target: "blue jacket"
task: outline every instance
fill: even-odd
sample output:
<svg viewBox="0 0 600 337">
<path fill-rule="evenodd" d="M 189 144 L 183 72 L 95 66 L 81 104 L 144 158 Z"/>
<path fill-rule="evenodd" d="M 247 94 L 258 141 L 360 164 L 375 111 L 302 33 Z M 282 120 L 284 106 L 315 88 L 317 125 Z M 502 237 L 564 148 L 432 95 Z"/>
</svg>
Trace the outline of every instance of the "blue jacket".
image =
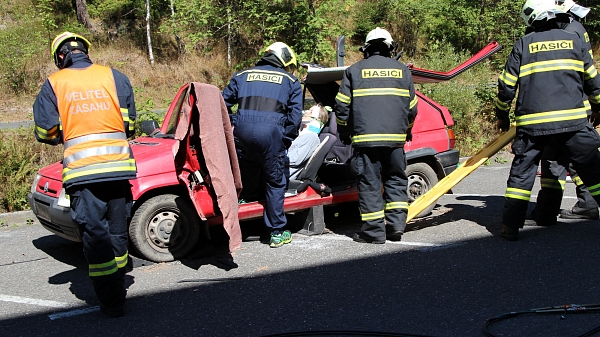
<svg viewBox="0 0 600 337">
<path fill-rule="evenodd" d="M 284 130 L 283 140 L 288 146 L 297 137 L 302 118 L 302 92 L 300 81 L 293 75 L 280 68 L 266 64 L 257 66 L 235 73 L 222 94 L 228 109 L 238 104 L 238 109 L 236 114 L 231 117 L 234 125 L 240 121 L 270 123 L 282 126 Z"/>
</svg>

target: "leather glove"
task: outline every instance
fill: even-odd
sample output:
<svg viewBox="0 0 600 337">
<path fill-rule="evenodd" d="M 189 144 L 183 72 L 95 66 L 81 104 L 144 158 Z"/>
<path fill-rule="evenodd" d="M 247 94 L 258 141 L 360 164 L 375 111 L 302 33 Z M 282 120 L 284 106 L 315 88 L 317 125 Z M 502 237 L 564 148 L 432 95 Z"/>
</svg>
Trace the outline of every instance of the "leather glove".
<svg viewBox="0 0 600 337">
<path fill-rule="evenodd" d="M 498 119 L 496 123 L 496 129 L 501 131 L 504 132 L 508 131 L 510 127 L 510 123 L 509 119 Z"/>
<path fill-rule="evenodd" d="M 600 126 L 600 113 L 592 111 L 591 115 L 589 118 L 590 123 L 592 124 L 595 129 L 599 124 Z"/>
<path fill-rule="evenodd" d="M 283 143 L 284 143 L 286 149 L 289 149 L 291 147 L 293 139 L 292 141 L 292 139 L 288 137 L 284 137 L 283 139 Z"/>
<path fill-rule="evenodd" d="M 349 127 L 345 126 L 343 127 L 338 125 L 338 132 L 340 141 L 345 145 L 351 145 L 352 141 L 351 140 L 351 131 Z"/>
<path fill-rule="evenodd" d="M 406 141 L 412 141 L 412 127 L 411 127 L 407 129 L 406 134 Z"/>
</svg>

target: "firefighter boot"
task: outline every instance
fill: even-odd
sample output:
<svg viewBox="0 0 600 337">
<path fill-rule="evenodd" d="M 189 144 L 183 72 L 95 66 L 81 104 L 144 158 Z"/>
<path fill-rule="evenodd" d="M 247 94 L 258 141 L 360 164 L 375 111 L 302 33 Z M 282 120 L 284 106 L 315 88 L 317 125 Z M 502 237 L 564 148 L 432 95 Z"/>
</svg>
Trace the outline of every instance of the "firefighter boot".
<svg viewBox="0 0 600 337">
<path fill-rule="evenodd" d="M 121 317 L 125 315 L 124 305 L 127 291 L 124 284 L 126 268 L 119 268 L 117 272 L 107 275 L 95 277 L 91 277 L 92 283 L 96 294 L 100 302 L 100 309 L 102 313 L 110 317 L 115 317 L 113 318 Z"/>
<path fill-rule="evenodd" d="M 557 217 L 555 216 L 551 216 L 549 217 L 540 215 L 539 212 L 535 212 L 535 209 L 533 212 L 528 215 L 524 223 L 525 226 L 541 226 L 545 227 L 552 226 L 557 224 Z"/>
<path fill-rule="evenodd" d="M 395 242 L 403 240 L 402 239 L 402 235 L 405 233 L 402 231 L 390 231 L 386 233 L 386 239 L 390 241 L 395 241 Z"/>
<path fill-rule="evenodd" d="M 364 233 L 360 232 L 356 232 L 352 237 L 353 241 L 360 243 L 382 244 L 385 244 L 385 239 L 376 239 L 366 235 Z"/>
<path fill-rule="evenodd" d="M 561 210 L 559 217 L 566 219 L 576 219 L 595 220 L 599 219 L 599 213 L 598 208 L 592 209 L 579 209 L 574 208 L 570 210 Z"/>
<path fill-rule="evenodd" d="M 511 227 L 504 225 L 500 233 L 501 237 L 509 241 L 517 241 L 518 239 L 519 228 Z"/>
</svg>

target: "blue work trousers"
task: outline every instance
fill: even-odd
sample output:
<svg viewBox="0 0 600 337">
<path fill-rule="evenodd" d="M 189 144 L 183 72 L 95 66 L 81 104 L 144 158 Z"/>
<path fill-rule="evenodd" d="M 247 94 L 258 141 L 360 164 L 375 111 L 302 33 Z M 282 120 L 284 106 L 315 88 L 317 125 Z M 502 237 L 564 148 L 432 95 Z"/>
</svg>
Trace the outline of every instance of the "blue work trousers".
<svg viewBox="0 0 600 337">
<path fill-rule="evenodd" d="M 238 151 L 243 187 L 240 197 L 248 201 L 265 200 L 264 221 L 268 231 L 273 234 L 279 234 L 287 223 L 283 209 L 286 185 L 286 176 L 285 172 L 286 160 L 286 149 L 283 139 L 283 127 L 274 123 L 268 123 L 257 121 L 237 120 L 234 130 L 234 134 L 242 151 Z"/>
</svg>

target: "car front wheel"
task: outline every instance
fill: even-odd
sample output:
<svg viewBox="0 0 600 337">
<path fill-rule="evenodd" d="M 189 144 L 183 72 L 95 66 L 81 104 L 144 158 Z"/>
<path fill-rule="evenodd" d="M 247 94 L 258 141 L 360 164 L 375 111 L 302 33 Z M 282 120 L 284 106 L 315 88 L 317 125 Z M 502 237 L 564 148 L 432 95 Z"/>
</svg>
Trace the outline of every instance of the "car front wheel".
<svg viewBox="0 0 600 337">
<path fill-rule="evenodd" d="M 178 195 L 168 194 L 153 197 L 144 202 L 135 212 L 132 218 L 129 229 L 130 238 L 132 243 L 142 257 L 154 262 L 167 262 L 186 257 L 194 248 L 199 238 L 201 221 L 195 209 L 189 200 Z"/>
<path fill-rule="evenodd" d="M 406 173 L 408 180 L 407 190 L 409 203 L 411 203 L 431 189 L 438 181 L 437 175 L 431 167 L 425 163 L 415 163 L 407 166 Z M 431 213 L 436 204 L 435 202 L 434 202 L 416 216 L 415 218 L 423 217 Z"/>
</svg>

